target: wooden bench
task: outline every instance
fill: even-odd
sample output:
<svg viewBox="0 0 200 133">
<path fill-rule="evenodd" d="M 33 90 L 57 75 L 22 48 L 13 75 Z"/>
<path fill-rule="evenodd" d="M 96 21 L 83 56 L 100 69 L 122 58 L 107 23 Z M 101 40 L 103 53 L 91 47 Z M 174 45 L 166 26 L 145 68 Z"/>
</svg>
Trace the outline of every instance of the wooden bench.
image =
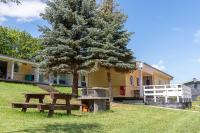
<svg viewBox="0 0 200 133">
<path fill-rule="evenodd" d="M 50 93 L 27 93 L 29 94 L 24 94 L 25 98 L 25 103 L 12 103 L 12 108 L 22 108 L 22 111 L 25 112 L 26 112 L 28 108 L 37 108 L 38 103 L 37 105 L 37 103 L 29 103 L 31 99 L 37 99 L 39 100 L 39 104 L 41 104 L 42 104 L 44 99 L 46 95 L 50 95 Z M 43 112 L 43 110 L 39 110 L 42 112 Z"/>
<path fill-rule="evenodd" d="M 15 108 L 22 108 L 22 111 L 25 112 L 26 112 L 28 108 L 37 108 L 41 111 L 39 112 L 44 112 L 44 110 L 49 110 L 48 117 L 54 116 L 53 115 L 55 110 L 66 110 L 66 111 L 68 115 L 71 114 L 71 110 L 78 110 L 80 109 L 80 105 L 76 104 L 70 104 L 70 99 L 71 101 L 72 96 L 68 94 L 56 93 L 41 93 L 43 94 L 35 93 L 30 93 L 28 94 L 24 94 L 26 99 L 25 102 L 26 103 L 12 103 L 12 107 Z M 52 103 L 43 103 L 43 101 L 46 95 L 50 95 L 51 99 L 52 99 Z M 39 101 L 39 103 L 29 103 L 31 99 L 38 99 Z M 57 100 L 64 100 L 65 102 L 65 104 L 57 104 Z"/>
<path fill-rule="evenodd" d="M 40 111 L 43 110 L 49 110 L 48 117 L 52 117 L 54 113 L 55 110 L 66 110 L 66 111 L 68 115 L 71 114 L 71 110 L 74 109 L 71 107 L 73 107 L 70 103 L 70 101 L 72 97 L 72 96 L 68 94 L 56 93 L 52 93 L 51 96 L 52 100 L 52 104 L 38 104 L 37 106 Z M 65 100 L 65 104 L 57 104 L 57 100 Z"/>
<path fill-rule="evenodd" d="M 31 103 L 12 103 L 12 107 L 15 108 L 37 108 L 37 104 Z"/>
</svg>

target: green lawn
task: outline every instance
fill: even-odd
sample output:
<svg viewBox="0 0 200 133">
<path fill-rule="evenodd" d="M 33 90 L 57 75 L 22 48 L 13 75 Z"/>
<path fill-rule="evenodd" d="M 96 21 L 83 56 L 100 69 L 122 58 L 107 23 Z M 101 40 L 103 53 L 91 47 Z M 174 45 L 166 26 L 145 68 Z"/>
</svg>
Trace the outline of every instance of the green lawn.
<svg viewBox="0 0 200 133">
<path fill-rule="evenodd" d="M 76 133 L 93 133 L 97 132 L 120 133 L 163 133 L 193 133 L 200 132 L 200 112 L 184 111 L 180 111 L 154 108 L 146 106 L 140 105 L 114 104 L 111 111 L 100 113 L 92 114 L 94 113 L 88 113 L 84 114 L 78 111 L 72 111 L 72 115 L 70 116 L 65 115 L 65 112 L 60 112 L 55 114 L 53 118 L 47 118 L 47 113 L 40 113 L 36 110 L 29 110 L 26 114 L 17 109 L 12 109 L 9 104 L 14 101 L 25 101 L 21 93 L 32 92 L 41 92 L 43 91 L 34 86 L 17 84 L 0 83 L 0 133 L 13 133 L 11 132 L 21 133 L 25 132 L 30 133 L 41 133 L 45 132 L 60 133 L 65 133 L 69 132 Z"/>
</svg>

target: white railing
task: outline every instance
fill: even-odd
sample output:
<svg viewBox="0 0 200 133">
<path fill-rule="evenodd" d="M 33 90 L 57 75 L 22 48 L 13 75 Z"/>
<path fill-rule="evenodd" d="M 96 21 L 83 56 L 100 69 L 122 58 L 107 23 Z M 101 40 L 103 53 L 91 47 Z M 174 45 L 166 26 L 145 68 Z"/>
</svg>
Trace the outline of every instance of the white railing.
<svg viewBox="0 0 200 133">
<path fill-rule="evenodd" d="M 146 98 L 149 97 L 153 97 L 154 102 L 157 102 L 157 97 L 164 97 L 165 99 L 165 103 L 169 102 L 168 101 L 168 98 L 171 97 L 176 97 L 178 104 L 180 101 L 180 97 L 183 103 L 184 102 L 190 100 L 191 100 L 191 88 L 188 87 L 183 85 L 148 85 L 150 86 L 145 86 L 143 87 L 144 93 L 143 91 L 144 95 L 144 102 L 146 102 Z"/>
</svg>

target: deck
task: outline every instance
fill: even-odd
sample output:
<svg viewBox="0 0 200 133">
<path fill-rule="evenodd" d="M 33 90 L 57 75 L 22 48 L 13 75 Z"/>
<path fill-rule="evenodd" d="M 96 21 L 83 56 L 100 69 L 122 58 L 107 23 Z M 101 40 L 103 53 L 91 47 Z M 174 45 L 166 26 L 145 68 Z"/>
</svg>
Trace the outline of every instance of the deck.
<svg viewBox="0 0 200 133">
<path fill-rule="evenodd" d="M 192 97 L 191 92 L 191 88 L 187 87 L 188 86 L 177 84 L 179 85 L 154 85 L 144 86 L 143 88 L 144 102 L 149 102 L 160 103 L 158 102 L 166 103 L 170 103 L 174 102 L 179 103 L 191 102 Z"/>
</svg>

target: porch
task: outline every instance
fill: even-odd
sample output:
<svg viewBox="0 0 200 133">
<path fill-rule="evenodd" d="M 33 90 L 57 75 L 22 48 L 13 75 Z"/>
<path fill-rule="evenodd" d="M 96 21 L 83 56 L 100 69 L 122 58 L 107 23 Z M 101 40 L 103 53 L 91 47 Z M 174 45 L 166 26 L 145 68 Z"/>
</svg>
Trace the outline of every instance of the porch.
<svg viewBox="0 0 200 133">
<path fill-rule="evenodd" d="M 142 87 L 142 90 L 140 90 L 140 87 L 131 87 L 130 89 L 130 86 L 125 87 L 125 89 L 130 90 L 130 95 L 127 97 L 114 97 L 114 101 L 119 101 L 125 103 L 135 104 L 139 104 L 143 103 L 144 104 L 158 106 L 172 108 L 180 108 L 178 109 L 190 108 L 192 105 L 192 99 L 191 92 L 191 88 L 188 87 L 184 85 L 148 85 Z"/>
<path fill-rule="evenodd" d="M 18 59 L 11 57 L 3 55 L 0 55 L 0 79 L 2 80 L 19 81 L 26 81 L 35 82 L 39 82 L 39 67 L 37 63 L 36 63 L 21 59 Z"/>
<path fill-rule="evenodd" d="M 187 87 L 188 86 L 177 84 L 179 85 L 153 85 L 143 86 L 143 92 L 144 102 L 148 104 L 151 103 L 169 104 L 170 103 L 185 103 L 190 102 L 192 101 L 191 88 Z"/>
</svg>

